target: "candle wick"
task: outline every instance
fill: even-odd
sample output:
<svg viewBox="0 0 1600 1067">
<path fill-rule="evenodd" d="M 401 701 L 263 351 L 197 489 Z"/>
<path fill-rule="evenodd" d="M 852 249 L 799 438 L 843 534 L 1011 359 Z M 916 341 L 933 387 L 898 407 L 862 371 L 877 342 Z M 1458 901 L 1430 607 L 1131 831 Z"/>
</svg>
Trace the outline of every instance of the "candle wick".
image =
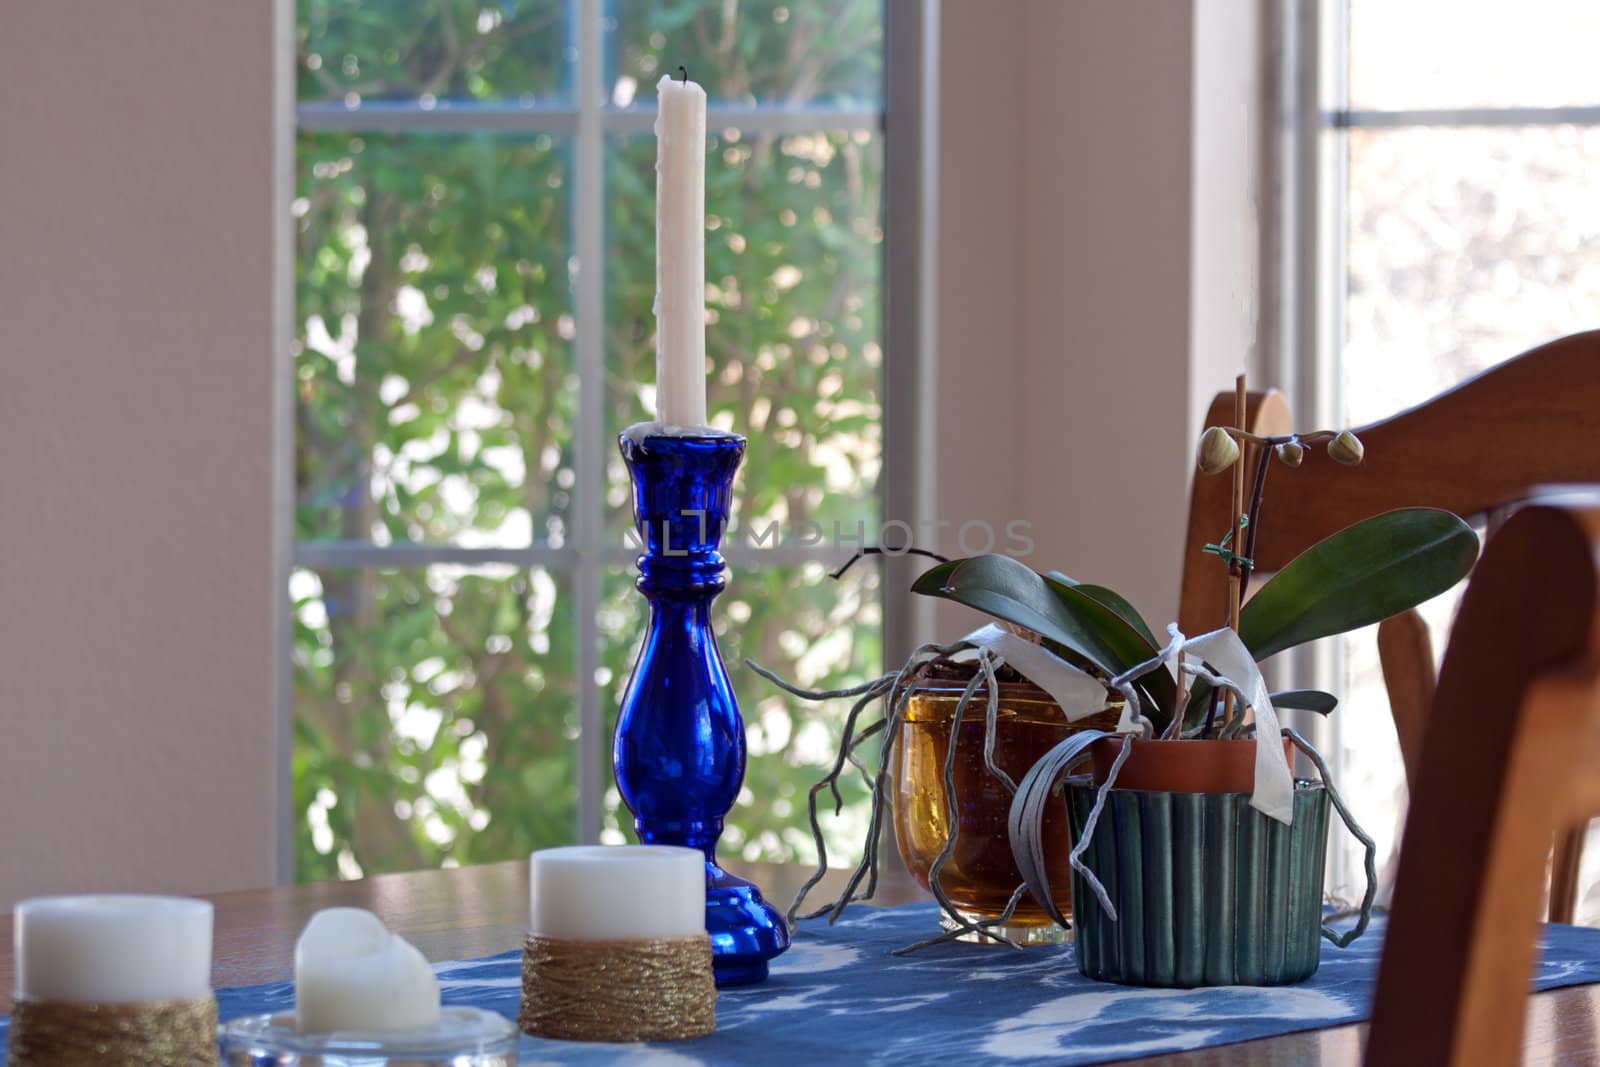
<svg viewBox="0 0 1600 1067">
<path fill-rule="evenodd" d="M 686 69 L 682 64 L 676 69 L 680 75 L 681 82 L 685 84 L 687 83 L 687 73 Z"/>
</svg>

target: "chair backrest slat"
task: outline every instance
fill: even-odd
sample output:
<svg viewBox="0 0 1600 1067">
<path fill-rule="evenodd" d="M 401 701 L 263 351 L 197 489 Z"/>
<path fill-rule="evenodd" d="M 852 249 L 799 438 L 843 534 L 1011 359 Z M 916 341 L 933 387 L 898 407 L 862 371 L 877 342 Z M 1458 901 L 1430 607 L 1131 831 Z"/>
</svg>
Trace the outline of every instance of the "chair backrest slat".
<svg viewBox="0 0 1600 1067">
<path fill-rule="evenodd" d="M 1545 502 L 1519 511 L 1491 538 L 1466 592 L 1441 671 L 1413 794 L 1381 968 L 1368 1054 L 1370 1065 L 1515 1063 L 1519 1056 L 1551 835 L 1600 811 L 1600 786 L 1594 773 L 1600 757 L 1600 496 L 1585 504 Z"/>
<path fill-rule="evenodd" d="M 1259 571 L 1274 571 L 1319 540 L 1355 522 L 1400 506 L 1434 506 L 1475 518 L 1536 485 L 1600 481 L 1600 331 L 1588 331 L 1550 342 L 1496 367 L 1415 408 L 1357 430 L 1366 446 L 1366 461 L 1356 469 L 1338 466 L 1320 449 L 1309 449 L 1300 470 L 1272 472 L 1267 483 L 1265 516 L 1258 532 L 1254 557 Z M 1180 612 L 1184 632 L 1198 632 L 1220 625 L 1226 610 L 1226 586 L 1215 558 L 1204 555 L 1203 544 L 1217 539 L 1229 526 L 1227 477 L 1196 476 L 1191 503 Z M 1249 428 L 1259 433 L 1283 433 L 1291 428 L 1287 405 L 1275 393 L 1252 397 Z M 1233 423 L 1233 394 L 1223 393 L 1212 406 L 1207 425 Z M 1305 431 L 1322 428 L 1302 425 L 1293 428 Z"/>
</svg>

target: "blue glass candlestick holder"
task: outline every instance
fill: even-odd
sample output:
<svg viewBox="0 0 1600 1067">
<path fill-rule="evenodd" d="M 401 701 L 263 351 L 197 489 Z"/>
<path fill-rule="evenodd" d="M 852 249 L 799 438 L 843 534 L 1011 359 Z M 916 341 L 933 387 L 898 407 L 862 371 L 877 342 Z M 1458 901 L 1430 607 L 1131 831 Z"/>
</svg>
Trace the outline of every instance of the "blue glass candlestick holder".
<svg viewBox="0 0 1600 1067">
<path fill-rule="evenodd" d="M 725 586 L 725 562 L 718 549 L 730 509 L 732 482 L 746 445 L 743 436 L 708 429 L 667 431 L 648 423 L 625 430 L 618 440 L 633 482 L 635 521 L 643 546 L 636 586 L 651 606 L 647 634 L 620 707 L 612 748 L 614 771 L 621 797 L 633 814 L 640 842 L 695 847 L 706 855 L 706 924 L 712 943 L 715 980 L 720 987 L 765 980 L 769 961 L 789 947 L 789 933 L 782 915 L 763 899 L 757 887 L 720 869 L 715 855 L 725 816 L 739 795 L 746 763 L 745 729 L 710 623 L 710 603 Z"/>
</svg>

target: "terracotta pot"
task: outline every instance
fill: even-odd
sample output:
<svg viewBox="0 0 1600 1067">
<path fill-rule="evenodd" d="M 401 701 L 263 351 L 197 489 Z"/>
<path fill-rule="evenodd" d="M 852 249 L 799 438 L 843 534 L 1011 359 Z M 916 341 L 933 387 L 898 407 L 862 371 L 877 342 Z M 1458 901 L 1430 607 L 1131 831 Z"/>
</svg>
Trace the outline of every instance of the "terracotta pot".
<svg viewBox="0 0 1600 1067">
<path fill-rule="evenodd" d="M 1136 740 L 1132 752 L 1118 773 L 1114 788 L 1157 792 L 1210 794 L 1251 793 L 1254 787 L 1256 748 L 1255 739 L 1238 740 Z M 1095 785 L 1103 784 L 1124 743 L 1123 738 L 1107 738 L 1094 743 L 1090 750 Z M 1288 739 L 1282 739 L 1285 754 L 1293 768 L 1293 745 Z"/>
</svg>

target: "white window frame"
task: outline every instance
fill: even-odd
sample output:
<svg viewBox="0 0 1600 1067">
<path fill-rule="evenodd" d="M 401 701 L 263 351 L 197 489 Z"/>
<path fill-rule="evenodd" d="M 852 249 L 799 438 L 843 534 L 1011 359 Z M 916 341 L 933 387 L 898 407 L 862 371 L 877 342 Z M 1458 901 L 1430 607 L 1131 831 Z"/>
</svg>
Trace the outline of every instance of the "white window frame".
<svg viewBox="0 0 1600 1067">
<path fill-rule="evenodd" d="M 1262 289 L 1260 334 L 1267 382 L 1286 393 L 1297 421 L 1307 425 L 1339 425 L 1344 415 L 1341 363 L 1345 340 L 1348 130 L 1361 129 L 1532 127 L 1572 124 L 1600 125 L 1600 106 L 1385 109 L 1351 107 L 1348 88 L 1350 0 L 1263 0 L 1263 104 L 1261 237 Z M 1283 668 L 1304 683 L 1336 691 L 1344 670 L 1342 641 L 1326 641 L 1290 652 Z M 1339 778 L 1344 748 L 1340 715 L 1306 724 Z M 1342 850 L 1334 848 L 1333 884 L 1347 884 L 1350 876 Z"/>
<path fill-rule="evenodd" d="M 1344 343 L 1347 131 L 1354 129 L 1447 129 L 1600 124 L 1600 106 L 1423 108 L 1399 110 L 1351 107 L 1347 82 L 1349 0 L 1295 0 L 1282 4 L 1264 2 L 1266 52 L 1262 188 L 1272 194 L 1264 198 L 1262 236 L 1263 290 L 1262 338 L 1269 379 L 1289 396 L 1296 417 L 1321 423 L 1338 421 L 1343 409 L 1339 363 Z"/>
<path fill-rule="evenodd" d="M 603 84 L 605 0 L 567 0 L 569 25 L 576 28 L 575 97 L 570 106 L 439 105 L 426 109 L 414 102 L 378 102 L 349 107 L 338 101 L 299 102 L 295 109 L 297 130 L 360 133 L 500 133 L 565 135 L 574 139 L 574 249 L 579 265 L 575 294 L 575 364 L 579 381 L 575 442 L 575 485 L 589 487 L 576 495 L 571 531 L 563 546 L 468 548 L 443 544 L 377 544 L 355 541 L 296 542 L 292 548 L 295 567 L 411 569 L 436 564 L 504 564 L 561 571 L 572 577 L 578 641 L 577 841 L 599 841 L 608 776 L 601 686 L 596 680 L 600 651 L 597 611 L 605 568 L 632 564 L 636 552 L 603 544 L 605 463 L 614 443 L 604 434 L 601 389 L 603 377 L 604 271 L 583 268 L 604 262 L 605 144 L 608 135 L 648 133 L 654 126 L 655 109 L 618 110 L 608 105 Z M 886 194 L 881 297 L 884 302 L 882 405 L 886 433 L 879 492 L 883 518 L 920 519 L 927 421 L 920 413 L 931 409 L 926 294 L 931 285 L 931 228 L 925 226 L 930 209 L 931 109 L 924 107 L 933 65 L 926 59 L 937 43 L 936 5 L 931 0 L 885 5 L 885 82 L 881 109 L 710 106 L 707 127 L 766 134 L 869 131 L 884 137 Z M 885 656 L 892 661 L 909 648 L 913 609 L 900 561 L 886 561 L 882 591 Z M 725 551 L 737 582 L 737 570 L 812 562 L 838 564 L 837 553 L 823 545 L 788 545 L 759 549 L 730 544 Z M 298 812 L 289 812 L 282 840 L 286 850 Z M 287 679 L 292 673 L 286 649 L 281 669 Z"/>
</svg>

